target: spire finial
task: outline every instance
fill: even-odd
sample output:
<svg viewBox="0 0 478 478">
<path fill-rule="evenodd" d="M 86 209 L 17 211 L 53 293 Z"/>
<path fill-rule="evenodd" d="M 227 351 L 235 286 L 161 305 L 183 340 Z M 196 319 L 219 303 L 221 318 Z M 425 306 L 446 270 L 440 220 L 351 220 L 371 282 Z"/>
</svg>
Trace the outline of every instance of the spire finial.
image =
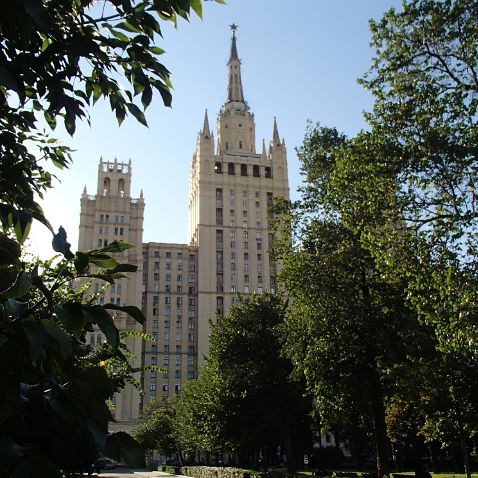
<svg viewBox="0 0 478 478">
<path fill-rule="evenodd" d="M 231 43 L 230 57 L 228 63 L 228 79 L 227 102 L 237 102 L 244 103 L 240 66 L 240 61 L 238 55 L 236 43 L 236 31 L 238 27 L 233 22 L 230 26 L 233 33 Z"/>
<path fill-rule="evenodd" d="M 274 115 L 274 117 L 273 136 L 272 141 L 274 145 L 279 145 L 280 143 L 280 139 L 277 126 L 276 118 Z"/>
<path fill-rule="evenodd" d="M 211 136 L 208 119 L 207 109 L 205 109 L 205 114 L 203 127 L 202 134 L 207 137 L 209 137 Z"/>
<path fill-rule="evenodd" d="M 263 138 L 262 145 L 262 149 L 261 158 L 262 160 L 266 160 L 267 158 L 266 148 L 265 144 L 265 140 Z"/>
</svg>

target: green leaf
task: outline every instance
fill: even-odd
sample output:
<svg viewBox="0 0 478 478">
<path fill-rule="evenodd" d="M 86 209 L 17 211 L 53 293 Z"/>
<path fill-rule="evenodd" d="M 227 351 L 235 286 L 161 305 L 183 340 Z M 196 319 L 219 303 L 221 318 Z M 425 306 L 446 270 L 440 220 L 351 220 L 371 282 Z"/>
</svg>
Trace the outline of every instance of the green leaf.
<svg viewBox="0 0 478 478">
<path fill-rule="evenodd" d="M 71 302 L 67 302 L 67 303 L 55 305 L 55 312 L 64 328 L 70 333 L 79 338 L 82 333 L 85 322 L 83 315 L 83 309 L 80 303 Z"/>
<path fill-rule="evenodd" d="M 32 221 L 32 217 L 28 212 L 24 211 L 20 211 L 15 215 L 14 222 L 14 230 L 17 240 L 21 245 L 27 239 L 30 231 Z"/>
<path fill-rule="evenodd" d="M 5 265 L 10 265 L 19 264 L 21 260 L 19 260 L 21 253 L 20 245 L 14 240 L 3 234 L 0 234 L 0 266 Z"/>
<path fill-rule="evenodd" d="M 138 107 L 138 106 L 133 103 L 126 103 L 126 105 L 130 113 L 142 124 L 147 127 L 148 127 L 148 125 L 144 114 Z"/>
<path fill-rule="evenodd" d="M 146 109 L 149 105 L 151 103 L 152 97 L 152 89 L 150 85 L 146 85 L 142 93 L 141 99 L 144 109 Z"/>
<path fill-rule="evenodd" d="M 117 260 L 107 254 L 90 252 L 86 250 L 83 254 L 88 258 L 89 263 L 92 263 L 100 267 L 105 268 L 114 268 L 119 264 Z"/>
<path fill-rule="evenodd" d="M 90 322 L 96 323 L 105 335 L 108 342 L 115 351 L 118 349 L 119 341 L 119 332 L 112 318 L 106 310 L 104 310 L 102 306 L 92 306 L 88 307 L 83 307 L 83 314 L 86 320 Z"/>
<path fill-rule="evenodd" d="M 112 434 L 108 437 L 106 446 L 103 451 L 105 455 L 117 461 L 124 461 L 128 466 L 135 467 L 145 467 L 144 455 L 144 451 L 140 444 L 125 432 L 117 432 Z"/>
<path fill-rule="evenodd" d="M 97 249 L 97 251 L 106 252 L 116 253 L 124 251 L 135 247 L 135 245 L 130 243 L 115 240 L 104 247 L 100 249 Z M 84 252 L 88 252 L 90 251 L 86 251 Z M 94 251 L 96 250 L 91 250 Z"/>
<path fill-rule="evenodd" d="M 102 307 L 105 309 L 116 310 L 121 311 L 126 313 L 136 320 L 138 323 L 143 324 L 145 323 L 145 318 L 141 310 L 138 308 L 134 306 L 120 306 L 113 304 L 106 304 Z"/>
<path fill-rule="evenodd" d="M 72 355 L 72 346 L 70 338 L 60 326 L 56 323 L 48 319 L 44 319 L 40 321 L 43 326 L 49 335 L 58 343 L 61 354 L 64 360 Z"/>
<path fill-rule="evenodd" d="M 52 241 L 52 246 L 54 251 L 59 252 L 64 255 L 66 259 L 70 260 L 74 258 L 74 254 L 70 250 L 71 244 L 66 241 L 67 237 L 65 229 L 61 225 L 58 232 L 54 237 Z"/>
<path fill-rule="evenodd" d="M 202 4 L 201 0 L 190 0 L 190 5 L 191 7 L 197 15 L 198 17 L 202 19 Z"/>
<path fill-rule="evenodd" d="M 21 271 L 18 275 L 14 284 L 1 295 L 3 295 L 8 298 L 12 298 L 14 299 L 22 297 L 27 294 L 30 289 L 32 284 L 31 277 L 30 273 L 26 271 Z"/>
</svg>

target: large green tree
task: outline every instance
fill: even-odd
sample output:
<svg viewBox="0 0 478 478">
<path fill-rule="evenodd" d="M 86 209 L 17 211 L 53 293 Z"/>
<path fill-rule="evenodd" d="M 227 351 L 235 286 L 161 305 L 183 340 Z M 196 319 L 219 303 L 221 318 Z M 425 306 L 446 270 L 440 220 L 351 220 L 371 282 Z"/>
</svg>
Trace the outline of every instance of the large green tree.
<svg viewBox="0 0 478 478">
<path fill-rule="evenodd" d="M 139 424 L 135 429 L 134 436 L 145 449 L 153 450 L 155 449 L 160 450 L 168 456 L 172 454 L 180 451 L 174 433 L 174 427 L 178 398 L 174 397 L 164 397 L 155 400 L 148 406 L 144 410 L 141 415 L 141 420 Z"/>
<path fill-rule="evenodd" d="M 375 256 L 382 271 L 408 278 L 408 299 L 424 322 L 433 324 L 442 348 L 478 352 L 477 327 L 477 238 L 478 214 L 476 200 L 478 125 L 477 120 L 478 94 L 478 28 L 475 20 L 478 13 L 477 2 L 469 0 L 413 0 L 404 4 L 402 11 L 389 10 L 380 21 L 371 21 L 372 44 L 376 49 L 376 58 L 361 83 L 375 96 L 374 110 L 366 115 L 372 129 L 356 136 L 340 154 L 339 166 L 332 182 L 333 198 L 340 198 L 343 217 L 349 220 L 349 227 L 361 228 L 362 239 Z"/>
<path fill-rule="evenodd" d="M 293 203 L 276 203 L 275 212 L 283 213 L 278 222 L 280 240 L 275 242 L 274 253 L 283 265 L 279 278 L 291 300 L 290 318 L 286 323 L 286 353 L 291 357 L 297 372 L 304 375 L 323 422 L 331 426 L 361 422 L 370 423 L 376 454 L 378 475 L 382 476 L 389 473 L 388 461 L 389 447 L 386 429 L 386 400 L 393 392 L 391 374 L 408 354 L 413 354 L 419 325 L 414 314 L 405 306 L 404 281 L 385 278 L 375 266 L 374 258 L 362 243 L 360 233 L 347 225 L 342 216 L 342 197 L 333 197 L 331 188 L 341 150 L 348 147 L 349 141 L 334 129 L 309 125 L 303 145 L 297 150 L 305 180 L 302 199 Z"/>
<path fill-rule="evenodd" d="M 178 412 L 180 422 L 199 428 L 206 437 L 199 442 L 206 443 L 212 437 L 217 451 L 236 452 L 239 463 L 246 466 L 256 466 L 259 462 L 261 452 L 263 462 L 270 462 L 277 459 L 276 452 L 279 445 L 286 451 L 289 469 L 295 469 L 297 454 L 307 439 L 310 426 L 308 422 L 309 402 L 303 398 L 301 386 L 290 379 L 291 362 L 281 355 L 281 326 L 286 316 L 286 305 L 280 297 L 265 293 L 241 298 L 231 306 L 229 315 L 219 318 L 212 327 L 208 357 L 197 382 L 189 384 L 185 389 Z M 197 420 L 197 425 L 190 419 Z"/>
<path fill-rule="evenodd" d="M 128 113 L 146 125 L 144 111 L 153 99 L 153 91 L 159 92 L 165 105 L 171 105 L 169 72 L 157 57 L 164 51 L 156 44 L 161 34 L 161 22 L 188 19 L 192 10 L 201 16 L 201 0 L 114 0 L 99 2 L 88 0 L 14 0 L 1 2 L 0 29 L 0 387 L 0 473 L 4 477 L 62 476 L 89 468 L 99 453 L 134 464 L 143 463 L 143 453 L 136 443 L 124 432 L 108 436 L 108 423 L 112 418 L 107 404 L 114 392 L 121 390 L 136 371 L 128 362 L 128 354 L 112 314 L 125 312 L 141 323 L 145 319 L 136 307 L 96 304 L 96 297 L 88 294 L 86 286 L 75 291 L 70 285 L 79 277 L 83 282 L 95 278 L 111 283 L 126 273 L 136 269 L 111 257 L 127 249 L 130 245 L 116 242 L 102 249 L 72 253 L 63 228 L 52 236 L 54 249 L 62 257 L 45 263 L 26 260 L 24 246 L 32 221 L 38 220 L 52 229 L 38 202 L 52 185 L 51 165 L 63 168 L 71 162 L 71 151 L 51 135 L 60 120 L 72 136 L 78 120 L 88 120 L 88 108 L 102 97 L 108 100 L 119 125 Z M 86 343 L 86 333 L 99 326 L 108 342 L 94 351 Z"/>
</svg>

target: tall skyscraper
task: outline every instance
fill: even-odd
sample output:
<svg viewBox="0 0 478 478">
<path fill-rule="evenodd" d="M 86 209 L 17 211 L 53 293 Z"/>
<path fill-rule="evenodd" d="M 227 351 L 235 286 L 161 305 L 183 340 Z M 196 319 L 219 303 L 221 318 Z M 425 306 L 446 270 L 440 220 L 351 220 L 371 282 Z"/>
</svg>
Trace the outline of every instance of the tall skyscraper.
<svg viewBox="0 0 478 478">
<path fill-rule="evenodd" d="M 202 128 L 198 134 L 189 174 L 188 244 L 142 243 L 143 198 L 130 199 L 131 164 L 100 162 L 97 195 L 93 198 L 82 194 L 79 248 L 98 247 L 115 238 L 131 242 L 137 245 L 133 258 L 140 270 L 124 298 L 132 304 L 140 303 L 146 317 L 145 330 L 154 340 L 143 342 L 140 356 L 142 365 L 162 367 L 159 371 L 148 369 L 141 375 L 144 389 L 143 405 L 159 396 L 180 393 L 181 384 L 196 377 L 208 349 L 209 320 L 226 313 L 238 294 L 246 295 L 276 289 L 276 267 L 268 255 L 272 239 L 267 210 L 274 196 L 289 197 L 286 148 L 279 136 L 275 117 L 273 121 L 272 138 L 267 147 L 263 139 L 260 153 L 256 153 L 254 116 L 245 100 L 234 26 L 229 59 L 226 99 L 217 116 L 217 145 L 209 124 L 207 109 Z M 116 417 L 120 422 L 136 416 L 136 410 Z M 104 293 L 104 300 L 117 300 L 118 295 Z M 142 250 L 142 259 L 137 256 Z"/>
</svg>

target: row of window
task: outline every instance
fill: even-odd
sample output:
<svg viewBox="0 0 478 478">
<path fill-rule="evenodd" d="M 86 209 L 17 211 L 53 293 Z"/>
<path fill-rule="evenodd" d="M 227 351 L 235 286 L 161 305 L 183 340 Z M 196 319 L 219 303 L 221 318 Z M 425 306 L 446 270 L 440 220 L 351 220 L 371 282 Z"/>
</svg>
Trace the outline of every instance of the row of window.
<svg viewBox="0 0 478 478">
<path fill-rule="evenodd" d="M 218 199 L 222 200 L 223 198 L 223 189 L 221 188 L 216 188 L 216 199 Z M 243 199 L 248 197 L 248 193 L 247 189 L 242 191 L 242 195 Z M 261 194 L 260 195 L 260 191 L 255 191 L 254 195 L 256 199 L 257 198 L 260 198 Z M 231 189 L 230 191 L 229 189 L 230 196 L 234 197 L 235 195 L 235 190 Z M 268 196 L 273 194 L 271 192 L 267 192 L 267 198 Z M 246 204 L 247 206 L 247 201 Z"/>
<path fill-rule="evenodd" d="M 188 345 L 187 350 L 187 354 L 190 355 L 194 355 L 195 353 L 195 346 L 193 345 Z M 173 353 L 179 354 L 183 353 L 182 352 L 182 347 L 180 344 L 176 344 L 175 347 L 175 352 Z M 172 353 L 170 349 L 170 345 L 168 344 L 164 344 L 163 347 L 163 353 Z M 157 365 L 157 357 L 153 356 L 151 358 L 151 365 Z"/>
<path fill-rule="evenodd" d="M 248 176 L 250 171 L 249 166 L 245 163 L 238 165 L 229 161 L 227 164 L 227 174 L 232 175 L 236 175 L 236 166 L 239 166 L 239 171 L 241 176 Z M 266 178 L 272 178 L 272 168 L 268 166 L 263 167 L 258 165 L 252 165 L 252 177 L 260 177 L 262 168 L 263 170 L 263 176 Z M 215 164 L 215 170 L 214 168 L 216 174 L 222 174 L 225 170 L 223 172 L 223 163 L 217 161 Z M 243 142 L 239 141 L 239 149 L 242 149 L 242 143 Z M 226 141 L 226 149 L 228 149 L 228 144 Z"/>
<path fill-rule="evenodd" d="M 189 318 L 193 318 L 197 315 L 195 309 L 189 309 L 188 312 L 188 316 Z M 167 317 L 171 316 L 171 308 L 169 307 L 165 307 L 164 312 L 164 316 L 168 316 Z M 154 316 L 159 316 L 159 308 L 157 307 L 153 307 L 152 314 Z M 183 313 L 182 314 L 182 309 L 178 308 L 177 310 L 176 308 L 176 317 L 182 317 Z"/>
<path fill-rule="evenodd" d="M 153 320 L 152 327 L 153 330 L 158 330 L 159 326 L 158 320 Z M 193 330 L 195 329 L 195 322 L 191 321 L 188 324 L 188 329 Z M 165 329 L 171 328 L 170 327 L 170 322 L 169 320 L 165 320 L 163 325 Z M 176 322 L 176 328 L 182 328 L 182 321 L 178 320 Z M 151 337 L 152 335 L 152 340 L 157 340 L 158 336 L 157 337 L 157 332 L 152 332 Z"/>
<path fill-rule="evenodd" d="M 100 214 L 100 215 L 99 219 L 101 223 L 109 223 L 110 221 L 110 215 L 108 214 Z M 116 223 L 125 223 L 125 216 L 123 215 L 116 215 L 114 221 Z"/>
<path fill-rule="evenodd" d="M 163 340 L 165 341 L 169 341 L 171 337 L 171 335 L 169 331 L 165 331 L 163 334 Z M 195 340 L 195 333 L 191 332 L 192 333 L 188 333 L 188 341 L 190 342 L 194 342 Z M 181 332 L 176 332 L 175 336 L 175 340 L 178 341 L 182 341 L 183 337 Z M 156 348 L 155 347 L 156 344 L 152 344 L 152 347 Z"/>
<path fill-rule="evenodd" d="M 182 365 L 182 357 L 180 356 L 176 356 L 174 362 L 174 364 L 178 366 Z M 163 359 L 163 365 L 169 366 L 170 362 L 172 363 L 169 356 L 164 356 Z M 193 366 L 194 364 L 194 357 L 190 356 L 188 357 L 187 358 L 187 365 L 189 366 Z"/>
</svg>

